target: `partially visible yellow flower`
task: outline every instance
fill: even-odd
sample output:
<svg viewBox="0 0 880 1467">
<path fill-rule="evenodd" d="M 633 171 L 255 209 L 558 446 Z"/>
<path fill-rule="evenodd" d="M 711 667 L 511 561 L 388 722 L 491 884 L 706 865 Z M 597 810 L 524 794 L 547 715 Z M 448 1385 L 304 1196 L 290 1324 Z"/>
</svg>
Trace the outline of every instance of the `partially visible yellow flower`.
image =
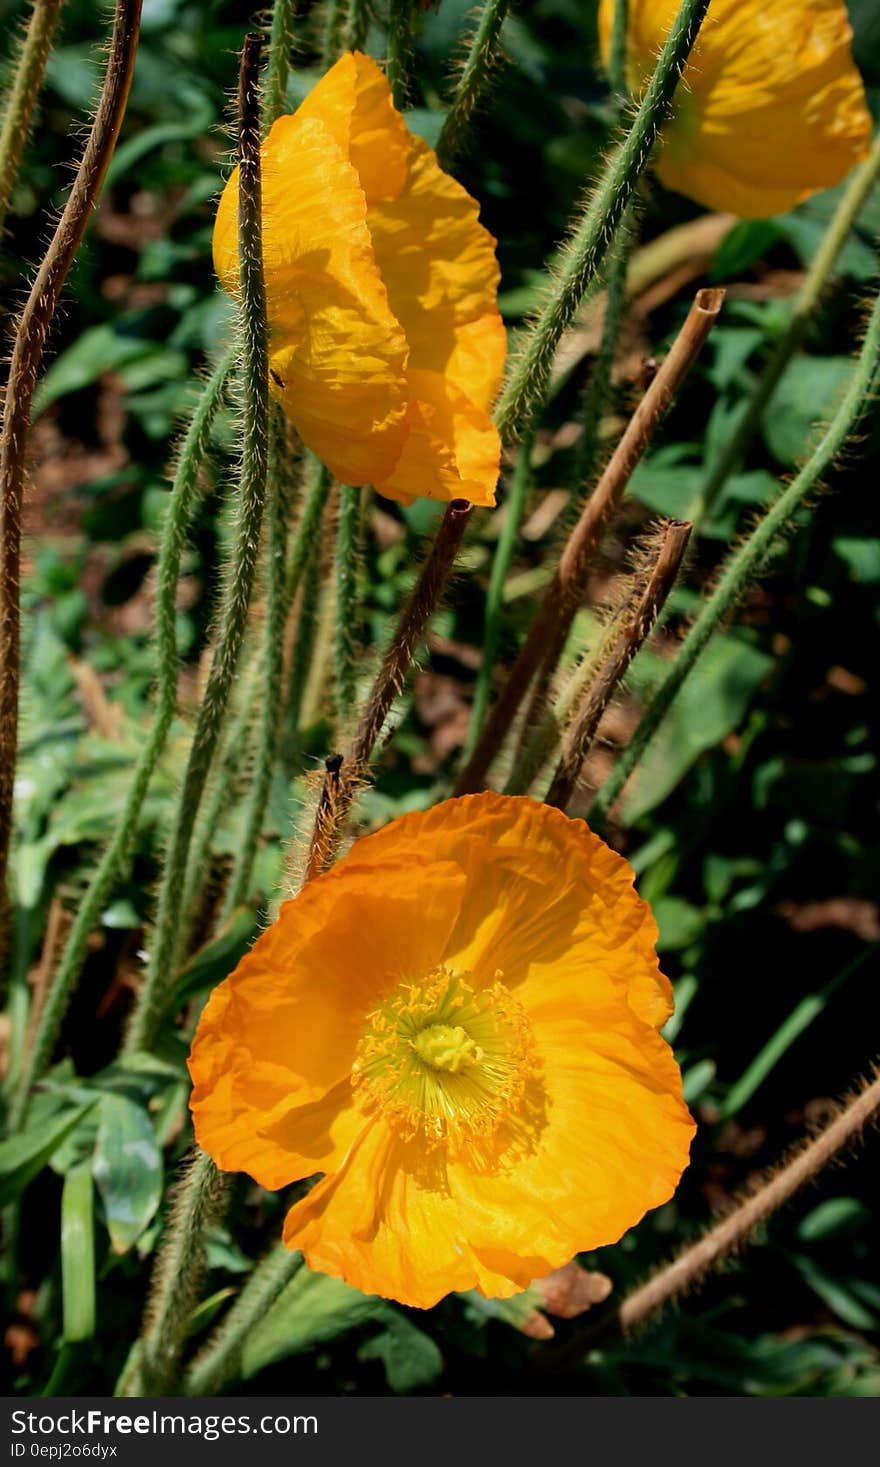
<svg viewBox="0 0 880 1467">
<path fill-rule="evenodd" d="M 278 118 L 263 146 L 263 240 L 270 334 L 271 388 L 304 441 L 344 484 L 372 483 L 383 494 L 407 503 L 418 496 L 493 505 L 499 464 L 500 440 L 488 415 L 501 382 L 506 336 L 496 302 L 499 275 L 492 236 L 478 222 L 478 204 L 440 168 L 433 150 L 406 129 L 382 72 L 368 56 L 345 54 L 312 90 L 295 115 Z M 214 264 L 223 284 L 234 295 L 238 290 L 237 169 L 228 181 L 219 205 L 214 234 Z"/>
<path fill-rule="evenodd" d="M 649 1210 L 670 1198 L 686 1165 L 694 1126 L 682 1099 L 680 1070 L 658 1030 L 671 1012 L 671 991 L 654 954 L 657 931 L 649 907 L 634 894 L 632 869 L 582 823 L 526 798 L 486 794 L 446 801 L 428 813 L 409 814 L 356 844 L 350 854 L 288 904 L 231 976 L 213 994 L 201 1018 L 190 1058 L 193 1115 L 198 1142 L 224 1170 L 243 1170 L 272 1190 L 319 1171 L 327 1174 L 287 1215 L 283 1240 L 312 1266 L 368 1292 L 426 1308 L 451 1291 L 476 1288 L 488 1297 L 507 1297 L 585 1250 L 614 1242 Z"/>
<path fill-rule="evenodd" d="M 712 0 L 676 95 L 674 116 L 664 131 L 656 169 L 663 183 L 712 209 L 758 219 L 786 211 L 811 194 L 839 183 L 867 152 L 872 128 L 863 83 L 851 54 L 852 33 L 844 0 Z M 679 9 L 679 0 L 629 0 L 628 70 L 633 91 L 642 90 Z M 615 0 L 601 0 L 599 16 L 602 51 L 607 61 Z"/>
</svg>

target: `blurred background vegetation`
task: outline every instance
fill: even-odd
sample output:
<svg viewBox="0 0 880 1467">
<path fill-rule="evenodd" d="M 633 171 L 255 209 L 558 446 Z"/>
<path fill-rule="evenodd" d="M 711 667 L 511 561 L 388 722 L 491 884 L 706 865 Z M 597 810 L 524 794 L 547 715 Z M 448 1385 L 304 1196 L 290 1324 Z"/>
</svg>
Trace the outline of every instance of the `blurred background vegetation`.
<svg viewBox="0 0 880 1467">
<path fill-rule="evenodd" d="M 869 1062 L 879 1031 L 878 664 L 880 648 L 880 428 L 869 419 L 856 457 L 840 465 L 772 571 L 705 657 L 608 828 L 658 915 L 662 964 L 678 990 L 671 1029 L 701 1132 L 678 1196 L 613 1248 L 582 1259 L 623 1289 L 700 1226 L 809 1125 Z M 103 199 L 65 294 L 35 408 L 32 481 L 26 511 L 26 655 L 15 882 L 20 917 L 11 993 L 41 984 L 96 852 L 113 827 L 150 713 L 154 557 L 172 444 L 195 377 L 228 341 L 230 302 L 215 289 L 209 254 L 214 205 L 228 156 L 227 105 L 251 6 L 214 0 L 144 0 L 143 36 L 128 113 Z M 537 1342 L 541 1294 L 504 1304 L 454 1296 L 426 1316 L 360 1297 L 334 1281 L 301 1274 L 248 1346 L 245 1390 L 258 1392 L 875 1395 L 880 1387 L 877 1163 L 866 1156 L 832 1171 L 681 1309 L 630 1342 L 559 1359 Z M 158 864 L 187 736 L 182 718 L 144 810 L 136 852 L 97 933 L 67 1020 L 55 1070 L 37 1105 L 55 1140 L 27 1194 L 6 1359 L 16 1391 L 111 1392 L 137 1321 L 168 1182 L 188 1145 L 181 1043 L 170 1034 L 162 1064 L 135 1094 L 106 1080 L 138 974 Z M 655 514 L 685 515 L 762 362 L 790 319 L 791 302 L 838 198 L 834 190 L 775 220 L 718 228 L 709 247 L 689 233 L 644 250 L 702 211 L 652 182 L 644 209 L 640 281 L 616 369 L 615 403 L 602 430 L 611 442 L 642 390 L 646 361 L 663 353 L 701 283 L 728 287 L 724 317 L 642 467 L 594 576 L 576 636 L 588 641 L 636 531 Z M 593 0 L 540 0 L 515 7 L 505 26 L 506 61 L 459 172 L 499 242 L 503 312 L 513 326 L 531 306 L 538 274 L 602 156 L 614 115 L 597 59 Z M 636 719 L 640 701 L 726 550 L 789 474 L 838 400 L 877 271 L 880 190 L 875 191 L 844 251 L 832 286 L 763 423 L 761 436 L 706 520 L 664 625 L 606 719 L 573 814 L 584 811 Z M 482 635 L 483 597 L 502 514 L 482 514 L 401 711 L 402 726 L 360 808 L 365 826 L 435 801 L 464 738 Z M 8 323 L 43 248 L 99 78 L 107 7 L 68 0 L 5 240 L 0 276 Z M 505 595 L 502 661 L 514 651 L 553 565 L 577 451 L 577 411 L 598 340 L 588 312 L 572 334 L 537 441 L 527 519 Z M 102 1284 L 96 1337 L 61 1354 L 60 1196 L 64 1174 L 96 1146 L 100 1213 L 94 1264 Z M 364 649 L 383 641 L 439 509 L 425 500 L 406 510 L 377 500 L 371 511 L 361 571 Z M 217 428 L 218 464 L 186 561 L 179 605 L 183 714 L 195 698 L 227 522 L 222 452 L 235 453 L 233 417 Z M 280 839 L 289 837 L 304 790 L 295 777 L 329 752 L 336 732 L 320 712 L 323 667 L 319 634 L 300 737 L 292 738 L 275 784 L 258 877 L 267 894 L 280 880 Z M 281 1223 L 284 1199 L 241 1185 L 226 1229 L 212 1239 L 210 1296 L 192 1328 L 203 1330 Z M 420 18 L 412 127 L 434 141 L 469 7 L 445 0 Z M 251 907 L 231 932 L 196 955 L 180 997 L 193 998 L 228 971 L 260 921 Z M 849 0 L 874 115 L 880 95 L 880 20 L 873 0 Z M 291 104 L 315 82 L 321 18 L 302 3 Z M 105 1109 L 62 1138 L 58 1118 L 97 1076 Z M 126 1173 L 109 1151 L 145 1126 L 163 1145 Z M 213 860 L 219 889 L 241 811 L 231 806 Z M 0 4 L 7 43 L 26 6 Z M 554 1319 L 558 1344 L 578 1325 Z M 378 25 L 368 49 L 384 54 Z"/>
</svg>

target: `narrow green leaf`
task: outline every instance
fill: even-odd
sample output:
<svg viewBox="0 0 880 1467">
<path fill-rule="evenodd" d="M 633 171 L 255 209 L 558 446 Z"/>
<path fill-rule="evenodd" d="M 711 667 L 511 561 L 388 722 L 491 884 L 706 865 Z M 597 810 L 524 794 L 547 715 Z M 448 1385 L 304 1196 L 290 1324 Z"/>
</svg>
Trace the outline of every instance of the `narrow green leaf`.
<svg viewBox="0 0 880 1467">
<path fill-rule="evenodd" d="M 95 1328 L 95 1260 L 94 1256 L 93 1185 L 90 1159 L 72 1168 L 66 1175 L 61 1202 L 61 1257 L 63 1292 L 63 1338 L 68 1344 L 92 1338 Z"/>
<path fill-rule="evenodd" d="M 371 1319 L 382 1318 L 389 1306 L 381 1299 L 363 1294 L 338 1279 L 302 1268 L 244 1342 L 242 1354 L 242 1377 L 248 1379 L 270 1364 L 289 1356 L 328 1342 Z"/>
<path fill-rule="evenodd" d="M 0 1143 L 0 1206 L 4 1206 L 17 1196 L 48 1162 L 54 1152 L 71 1133 L 91 1108 L 89 1104 L 67 1112 Z"/>
<path fill-rule="evenodd" d="M 102 1199 L 112 1246 L 117 1253 L 125 1253 L 137 1240 L 153 1218 L 161 1198 L 163 1175 L 162 1157 L 156 1142 L 150 1118 L 144 1106 L 121 1094 L 106 1094 L 100 1100 L 100 1121 L 92 1166 L 94 1178 Z"/>
</svg>

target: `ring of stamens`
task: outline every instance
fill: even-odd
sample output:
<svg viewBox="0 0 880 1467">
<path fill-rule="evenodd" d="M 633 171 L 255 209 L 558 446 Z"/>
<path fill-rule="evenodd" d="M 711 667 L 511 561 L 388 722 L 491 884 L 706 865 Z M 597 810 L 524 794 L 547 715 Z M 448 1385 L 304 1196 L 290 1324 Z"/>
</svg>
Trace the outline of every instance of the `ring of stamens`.
<svg viewBox="0 0 880 1467">
<path fill-rule="evenodd" d="M 443 1146 L 454 1156 L 489 1141 L 504 1120 L 513 1120 L 521 1106 L 527 1081 L 538 1072 L 538 1064 L 530 1024 L 521 1006 L 497 975 L 493 985 L 477 989 L 470 976 L 440 967 L 421 981 L 404 981 L 368 1016 L 352 1070 L 352 1081 L 364 1110 L 371 1114 L 380 1113 L 401 1138 L 408 1140 L 420 1135 L 429 1147 Z"/>
</svg>

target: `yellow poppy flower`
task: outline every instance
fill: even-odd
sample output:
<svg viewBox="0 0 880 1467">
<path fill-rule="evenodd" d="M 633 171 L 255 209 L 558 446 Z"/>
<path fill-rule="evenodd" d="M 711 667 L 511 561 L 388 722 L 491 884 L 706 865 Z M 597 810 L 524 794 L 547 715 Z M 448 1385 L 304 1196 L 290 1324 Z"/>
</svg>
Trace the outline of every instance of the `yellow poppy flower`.
<svg viewBox="0 0 880 1467">
<path fill-rule="evenodd" d="M 382 494 L 408 503 L 418 496 L 493 505 L 501 445 L 489 413 L 501 382 L 506 335 L 496 304 L 499 275 L 492 237 L 478 221 L 478 204 L 440 168 L 434 152 L 408 129 L 394 106 L 384 74 L 369 57 L 346 53 L 315 86 L 295 115 L 278 118 L 263 145 L 263 242 L 270 337 L 271 389 L 305 442 L 344 484 L 373 484 Z M 230 177 L 219 204 L 214 233 L 214 262 L 221 281 L 233 295 L 238 291 L 237 170 Z"/>
<path fill-rule="evenodd" d="M 685 1167 L 694 1126 L 682 1099 L 680 1070 L 658 1030 L 671 1012 L 671 991 L 655 956 L 656 927 L 649 908 L 633 891 L 633 870 L 582 823 L 529 799 L 488 793 L 446 801 L 427 813 L 409 814 L 356 843 L 348 855 L 289 902 L 232 975 L 213 993 L 199 1023 L 190 1058 L 195 1135 L 223 1170 L 243 1170 L 272 1190 L 319 1171 L 326 1174 L 287 1214 L 283 1240 L 315 1269 L 340 1277 L 363 1291 L 426 1308 L 451 1291 L 475 1288 L 488 1297 L 507 1297 L 570 1259 L 576 1252 L 614 1242 L 649 1209 L 669 1200 Z"/>
<path fill-rule="evenodd" d="M 676 96 L 674 115 L 665 129 L 656 167 L 663 184 L 713 209 L 758 219 L 786 211 L 811 194 L 839 183 L 867 152 L 872 128 L 862 80 L 851 56 L 852 33 L 844 0 L 712 0 Z M 649 75 L 679 8 L 679 0 L 630 0 L 627 62 L 631 87 L 638 93 Z M 601 0 L 599 16 L 602 51 L 607 61 L 615 0 Z"/>
</svg>

